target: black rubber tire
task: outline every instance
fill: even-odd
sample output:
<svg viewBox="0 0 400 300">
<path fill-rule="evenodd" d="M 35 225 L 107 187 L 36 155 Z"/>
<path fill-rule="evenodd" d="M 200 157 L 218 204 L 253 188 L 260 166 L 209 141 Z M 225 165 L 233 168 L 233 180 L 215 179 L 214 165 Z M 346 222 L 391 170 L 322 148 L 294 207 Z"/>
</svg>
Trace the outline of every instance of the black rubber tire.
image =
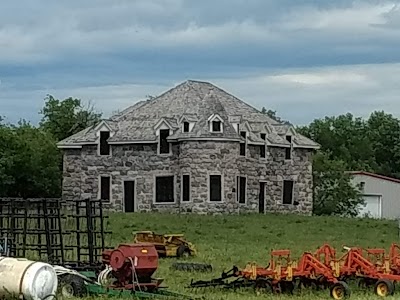
<svg viewBox="0 0 400 300">
<path fill-rule="evenodd" d="M 346 299 L 350 297 L 351 293 L 351 291 L 347 283 L 343 281 L 338 281 L 338 282 L 332 285 L 330 289 L 330 294 L 331 298 L 338 300 L 341 299 Z"/>
<path fill-rule="evenodd" d="M 184 257 L 185 255 L 190 256 L 190 249 L 186 246 L 184 245 L 180 245 L 177 250 L 177 257 Z"/>
<path fill-rule="evenodd" d="M 58 277 L 58 294 L 64 299 L 80 297 L 84 296 L 86 293 L 86 287 L 84 279 L 76 275 L 70 274 L 65 274 L 67 275 L 62 275 Z M 68 289 L 68 294 L 66 294 L 66 290 L 64 289 Z"/>
<path fill-rule="evenodd" d="M 273 292 L 273 288 L 271 282 L 268 280 L 260 278 L 255 281 L 254 288 L 255 292 L 257 295 L 272 294 Z"/>
<path fill-rule="evenodd" d="M 295 293 L 296 287 L 295 282 L 293 281 L 281 281 L 280 284 L 281 289 L 282 293 L 289 294 L 293 295 Z"/>
<path fill-rule="evenodd" d="M 383 297 L 390 296 L 394 294 L 394 290 L 395 290 L 393 282 L 387 279 L 380 279 L 375 283 L 374 287 L 374 291 L 376 295 Z M 380 288 L 382 287 L 383 289 Z"/>
</svg>

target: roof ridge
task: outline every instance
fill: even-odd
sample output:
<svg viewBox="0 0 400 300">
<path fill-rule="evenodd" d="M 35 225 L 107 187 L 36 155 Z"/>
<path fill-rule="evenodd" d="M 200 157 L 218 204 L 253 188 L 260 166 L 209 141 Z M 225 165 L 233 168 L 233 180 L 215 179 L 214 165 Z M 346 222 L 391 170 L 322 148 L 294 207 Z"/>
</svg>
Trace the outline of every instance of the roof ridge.
<svg viewBox="0 0 400 300">
<path fill-rule="evenodd" d="M 394 178 L 396 177 L 390 177 L 385 175 L 377 174 L 379 173 L 374 173 L 367 171 L 348 171 L 347 173 L 354 175 L 363 175 L 372 177 L 380 179 L 394 182 L 399 183 L 400 183 L 400 179 Z"/>
<path fill-rule="evenodd" d="M 213 85 L 213 84 L 207 81 L 204 81 L 198 80 L 189 79 L 184 82 L 187 82 L 202 83 L 204 84 Z"/>
</svg>

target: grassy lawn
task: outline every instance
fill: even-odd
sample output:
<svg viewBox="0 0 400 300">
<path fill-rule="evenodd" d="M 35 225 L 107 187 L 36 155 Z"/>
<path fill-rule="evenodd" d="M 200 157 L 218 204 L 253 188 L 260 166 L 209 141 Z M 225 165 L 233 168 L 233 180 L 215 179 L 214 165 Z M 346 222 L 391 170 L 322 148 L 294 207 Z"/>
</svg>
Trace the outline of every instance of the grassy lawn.
<svg viewBox="0 0 400 300">
<path fill-rule="evenodd" d="M 364 219 L 347 219 L 328 217 L 306 217 L 291 215 L 272 215 L 210 216 L 189 215 L 149 214 L 134 213 L 130 214 L 117 213 L 110 215 L 107 228 L 113 231 L 111 244 L 116 246 L 120 242 L 133 241 L 132 231 L 150 230 L 160 233 L 184 233 L 189 241 L 194 243 L 199 253 L 197 257 L 188 259 L 188 261 L 209 263 L 213 265 L 214 271 L 210 273 L 190 273 L 170 270 L 170 266 L 177 259 L 173 258 L 160 259 L 160 267 L 155 276 L 165 278 L 165 284 L 172 290 L 198 295 L 205 295 L 207 299 L 261 299 L 251 290 L 236 292 L 223 291 L 207 288 L 194 291 L 184 288 L 189 284 L 191 279 L 210 279 L 214 277 L 219 277 L 222 271 L 229 270 L 234 264 L 242 268 L 248 262 L 254 261 L 262 265 L 267 265 L 271 249 L 292 249 L 292 255 L 297 258 L 304 251 L 313 251 L 325 242 L 330 243 L 340 251 L 343 246 L 384 247 L 388 250 L 391 243 L 398 241 L 397 223 L 393 221 L 380 221 Z M 263 295 L 262 298 L 279 299 L 329 299 L 329 290 L 319 292 L 304 292 L 299 296 L 275 295 Z M 372 291 L 364 292 L 351 285 L 352 291 L 351 299 L 380 299 Z"/>
</svg>

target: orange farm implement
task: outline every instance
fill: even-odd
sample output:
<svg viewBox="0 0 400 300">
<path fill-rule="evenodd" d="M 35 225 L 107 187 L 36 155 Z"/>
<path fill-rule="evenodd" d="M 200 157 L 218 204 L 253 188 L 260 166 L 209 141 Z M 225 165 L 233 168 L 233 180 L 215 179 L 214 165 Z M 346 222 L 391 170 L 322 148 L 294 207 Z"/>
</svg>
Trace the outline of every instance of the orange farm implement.
<svg viewBox="0 0 400 300">
<path fill-rule="evenodd" d="M 336 258 L 336 250 L 326 243 L 314 253 L 306 252 L 297 260 L 292 260 L 290 250 L 272 250 L 269 263 L 266 267 L 250 263 L 242 269 L 235 266 L 229 271 L 222 273 L 221 277 L 207 281 L 201 281 L 191 282 L 189 288 L 210 287 L 218 286 L 228 288 L 253 287 L 257 293 L 278 293 L 287 292 L 292 293 L 300 289 L 312 287 L 320 289 L 329 289 L 331 298 L 342 299 L 350 297 L 351 291 L 349 287 L 349 280 L 357 279 L 360 287 L 365 288 L 372 285 L 376 294 L 383 297 L 394 294 L 394 282 L 400 281 L 400 247 L 393 243 L 387 256 L 384 249 L 365 249 L 353 247 L 351 248 L 345 247 L 346 251 L 342 256 Z"/>
<path fill-rule="evenodd" d="M 346 251 L 342 256 L 336 258 L 336 252 L 334 248 L 327 244 L 325 244 L 316 251 L 315 257 L 325 265 L 330 267 L 333 272 L 334 276 L 343 281 L 348 281 L 357 278 L 359 287 L 365 288 L 373 286 L 375 294 L 384 297 L 394 294 L 395 287 L 394 283 L 400 281 L 400 247 L 396 244 L 392 244 L 388 255 L 386 255 L 385 250 L 376 248 L 372 249 L 366 249 L 355 247 L 344 247 Z"/>
</svg>

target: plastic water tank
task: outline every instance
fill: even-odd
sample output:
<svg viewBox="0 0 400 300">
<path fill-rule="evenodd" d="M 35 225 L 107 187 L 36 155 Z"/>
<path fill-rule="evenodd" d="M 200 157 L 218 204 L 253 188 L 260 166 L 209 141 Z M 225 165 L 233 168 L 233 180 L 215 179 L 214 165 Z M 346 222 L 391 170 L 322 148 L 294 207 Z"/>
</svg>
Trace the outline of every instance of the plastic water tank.
<svg viewBox="0 0 400 300">
<path fill-rule="evenodd" d="M 24 299 L 29 300 L 40 300 L 45 298 L 49 300 L 55 299 L 51 295 L 55 295 L 56 291 L 57 291 L 58 281 L 56 273 L 54 269 L 51 265 L 41 262 L 32 261 L 25 259 L 5 257 L 0 257 L 0 298 L 18 297 L 23 296 Z"/>
</svg>

